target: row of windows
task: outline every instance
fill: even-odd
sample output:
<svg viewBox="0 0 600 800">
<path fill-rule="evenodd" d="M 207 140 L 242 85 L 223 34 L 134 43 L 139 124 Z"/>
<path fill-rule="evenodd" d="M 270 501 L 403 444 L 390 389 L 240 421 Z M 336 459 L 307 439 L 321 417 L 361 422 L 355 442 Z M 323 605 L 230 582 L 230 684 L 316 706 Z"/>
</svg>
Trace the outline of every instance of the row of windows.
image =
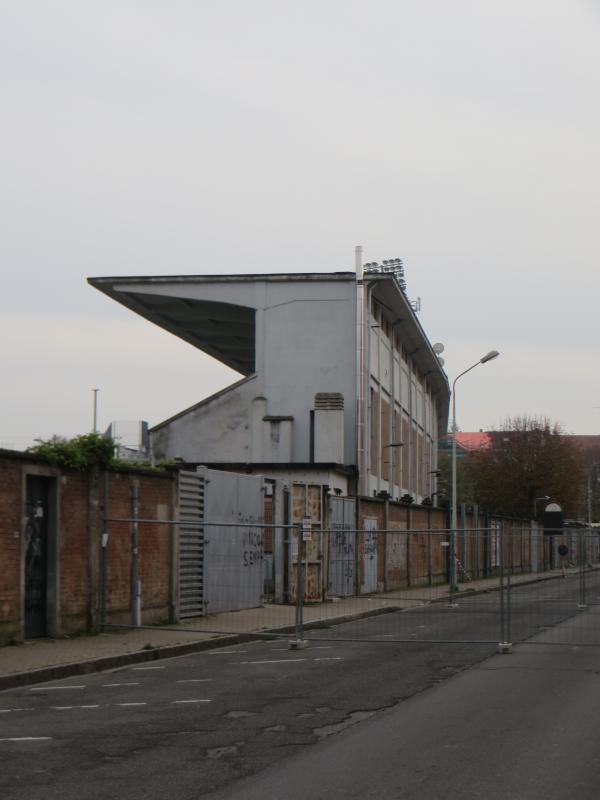
<svg viewBox="0 0 600 800">
<path fill-rule="evenodd" d="M 390 405 L 375 389 L 371 389 L 370 444 L 370 471 L 373 476 L 379 475 L 384 481 L 390 481 L 395 485 L 409 492 L 424 496 L 431 495 L 434 483 L 432 473 L 434 458 L 433 442 L 432 437 L 425 434 L 413 421 L 412 426 L 408 415 L 397 410 L 392 413 Z"/>
</svg>

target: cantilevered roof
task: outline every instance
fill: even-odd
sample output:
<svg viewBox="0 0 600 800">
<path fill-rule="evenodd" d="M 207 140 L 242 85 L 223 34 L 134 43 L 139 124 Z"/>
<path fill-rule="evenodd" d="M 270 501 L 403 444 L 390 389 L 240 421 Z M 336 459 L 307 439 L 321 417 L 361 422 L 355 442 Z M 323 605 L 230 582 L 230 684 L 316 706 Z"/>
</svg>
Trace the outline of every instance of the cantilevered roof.
<svg viewBox="0 0 600 800">
<path fill-rule="evenodd" d="M 257 281 L 275 282 L 356 280 L 353 272 L 340 273 L 325 273 L 214 275 L 189 275 L 138 277 L 111 277 L 89 278 L 88 283 L 118 302 L 189 343 L 245 376 L 255 372 L 255 313 L 253 287 Z M 220 285 L 222 296 L 232 297 L 221 289 L 227 284 L 237 284 L 243 288 L 239 295 L 247 302 L 237 304 L 222 302 L 218 295 Z M 206 295 L 208 287 L 217 290 L 217 296 Z"/>
<path fill-rule="evenodd" d="M 255 308 L 227 303 L 177 297 L 166 294 L 147 293 L 133 290 L 122 290 L 101 279 L 89 279 L 89 283 L 137 313 L 215 358 L 226 365 L 246 376 L 255 371 Z"/>
</svg>

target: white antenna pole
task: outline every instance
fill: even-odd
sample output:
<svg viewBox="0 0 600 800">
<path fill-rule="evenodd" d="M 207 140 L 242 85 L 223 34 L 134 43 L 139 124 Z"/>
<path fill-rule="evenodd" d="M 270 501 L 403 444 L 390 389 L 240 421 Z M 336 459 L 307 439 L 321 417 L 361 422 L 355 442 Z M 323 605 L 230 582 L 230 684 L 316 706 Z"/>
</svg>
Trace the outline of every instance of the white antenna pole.
<svg viewBox="0 0 600 800">
<path fill-rule="evenodd" d="M 93 432 L 98 433 L 97 424 L 98 396 L 99 388 L 92 389 L 94 395 L 93 404 Z"/>
</svg>

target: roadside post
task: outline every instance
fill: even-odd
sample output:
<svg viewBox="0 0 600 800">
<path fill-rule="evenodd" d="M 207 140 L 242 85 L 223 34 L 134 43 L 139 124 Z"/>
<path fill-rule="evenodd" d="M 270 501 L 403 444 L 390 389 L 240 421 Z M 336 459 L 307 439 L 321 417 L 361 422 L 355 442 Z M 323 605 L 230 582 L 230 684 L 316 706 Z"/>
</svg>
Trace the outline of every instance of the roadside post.
<svg viewBox="0 0 600 800">
<path fill-rule="evenodd" d="M 304 639 L 303 622 L 303 601 L 305 589 L 305 574 L 306 576 L 305 564 L 306 542 L 312 540 L 312 522 L 310 517 L 304 517 L 301 524 L 296 528 L 297 544 L 297 566 L 296 591 L 295 641 L 290 641 L 289 649 L 303 649 L 308 646 L 308 642 Z"/>
<path fill-rule="evenodd" d="M 500 541 L 500 585 L 499 589 L 500 617 L 500 640 L 498 646 L 498 652 L 502 654 L 508 654 L 512 652 L 511 631 L 511 582 L 510 567 L 507 573 L 506 589 L 504 578 L 504 530 L 499 531 Z"/>
</svg>

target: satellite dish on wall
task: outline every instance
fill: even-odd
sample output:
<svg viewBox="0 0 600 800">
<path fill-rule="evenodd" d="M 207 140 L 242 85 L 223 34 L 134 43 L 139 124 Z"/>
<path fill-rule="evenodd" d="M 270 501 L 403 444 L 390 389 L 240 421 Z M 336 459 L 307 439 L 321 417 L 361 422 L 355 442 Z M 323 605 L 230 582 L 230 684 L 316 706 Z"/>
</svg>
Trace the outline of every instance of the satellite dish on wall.
<svg viewBox="0 0 600 800">
<path fill-rule="evenodd" d="M 444 345 L 441 343 L 435 343 L 432 348 L 434 352 L 436 355 L 440 355 L 445 349 Z"/>
</svg>

